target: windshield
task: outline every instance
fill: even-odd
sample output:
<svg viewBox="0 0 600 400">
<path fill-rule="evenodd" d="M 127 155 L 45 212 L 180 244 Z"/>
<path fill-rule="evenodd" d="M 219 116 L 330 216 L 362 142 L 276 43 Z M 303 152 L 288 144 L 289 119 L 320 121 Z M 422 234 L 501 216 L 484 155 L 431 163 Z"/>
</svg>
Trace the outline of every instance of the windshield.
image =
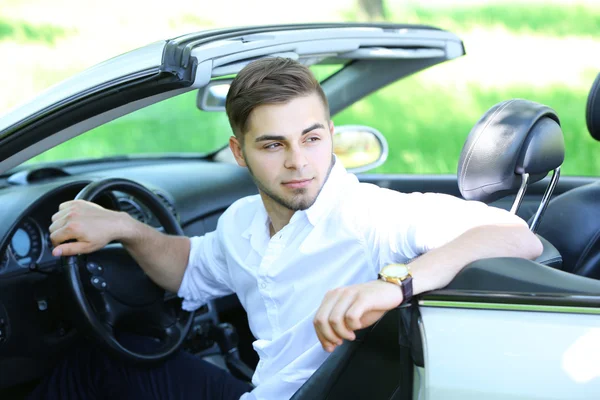
<svg viewBox="0 0 600 400">
<path fill-rule="evenodd" d="M 29 160 L 26 164 L 33 164 L 41 162 L 70 161 L 80 159 L 99 159 L 118 156 L 136 156 L 168 154 L 191 154 L 204 155 L 212 153 L 226 146 L 232 133 L 225 112 L 209 112 L 198 109 L 196 105 L 197 89 L 165 100 L 116 119 L 69 140 Z M 317 78 L 322 81 L 342 68 L 342 65 L 314 65 L 310 67 Z"/>
</svg>

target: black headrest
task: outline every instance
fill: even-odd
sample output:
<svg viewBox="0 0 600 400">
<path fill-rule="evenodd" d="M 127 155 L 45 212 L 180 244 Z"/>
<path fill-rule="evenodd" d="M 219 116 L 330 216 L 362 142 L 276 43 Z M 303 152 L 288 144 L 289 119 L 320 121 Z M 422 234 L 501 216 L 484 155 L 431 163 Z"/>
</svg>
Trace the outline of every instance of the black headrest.
<svg viewBox="0 0 600 400">
<path fill-rule="evenodd" d="M 460 191 L 465 199 L 490 202 L 517 191 L 522 181 L 521 174 L 530 173 L 530 183 L 540 180 L 553 170 L 561 165 L 564 160 L 564 140 L 558 117 L 554 110 L 544 105 L 523 99 L 514 99 L 499 103 L 486 112 L 470 132 L 462 151 L 458 168 L 458 183 Z"/>
<path fill-rule="evenodd" d="M 586 119 L 588 130 L 592 137 L 600 142 L 600 73 L 596 78 L 589 93 L 587 103 L 586 115 Z"/>
</svg>

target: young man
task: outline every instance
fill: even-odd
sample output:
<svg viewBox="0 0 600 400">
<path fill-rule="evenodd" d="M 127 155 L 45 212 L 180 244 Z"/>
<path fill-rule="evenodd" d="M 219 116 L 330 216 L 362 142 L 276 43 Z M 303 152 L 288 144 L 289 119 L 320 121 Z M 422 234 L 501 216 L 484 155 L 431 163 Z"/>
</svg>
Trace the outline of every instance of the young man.
<svg viewBox="0 0 600 400">
<path fill-rule="evenodd" d="M 289 59 L 274 58 L 255 61 L 243 69 L 232 83 L 227 99 L 227 113 L 235 136 L 230 139 L 230 147 L 239 165 L 248 169 L 259 190 L 259 195 L 238 200 L 221 217 L 216 231 L 194 238 L 167 236 L 130 218 L 127 214 L 107 210 L 90 203 L 74 201 L 61 204 L 50 228 L 55 256 L 94 252 L 114 240 L 120 240 L 154 282 L 184 298 L 184 308 L 193 310 L 210 299 L 236 292 L 248 314 L 250 327 L 257 340 L 252 344 L 261 358 L 252 381 L 256 387 L 242 399 L 287 399 L 296 391 L 343 340 L 354 340 L 354 331 L 369 326 L 413 294 L 444 287 L 466 265 L 477 259 L 504 256 L 534 259 L 541 253 L 542 245 L 521 219 L 503 210 L 441 194 L 400 193 L 359 182 L 354 175 L 348 173 L 332 153 L 333 125 L 324 93 L 308 68 Z M 178 357 L 156 370 L 138 372 L 118 366 L 126 393 L 152 393 L 147 386 L 176 387 L 168 396 L 199 398 L 199 390 L 191 380 L 207 386 L 202 375 L 211 377 L 211 392 L 204 391 L 206 398 L 236 398 L 249 389 L 224 375 L 216 375 L 203 366 L 202 372 L 192 373 L 202 361 Z M 102 372 L 89 372 L 104 378 L 83 377 L 79 392 L 109 390 L 101 385 L 113 363 Z M 386 275 L 403 279 L 400 284 L 377 279 L 381 270 Z M 410 261 L 411 278 L 404 267 L 385 267 Z M 187 378 L 169 382 L 180 370 Z M 224 388 L 236 388 L 224 394 Z"/>
</svg>

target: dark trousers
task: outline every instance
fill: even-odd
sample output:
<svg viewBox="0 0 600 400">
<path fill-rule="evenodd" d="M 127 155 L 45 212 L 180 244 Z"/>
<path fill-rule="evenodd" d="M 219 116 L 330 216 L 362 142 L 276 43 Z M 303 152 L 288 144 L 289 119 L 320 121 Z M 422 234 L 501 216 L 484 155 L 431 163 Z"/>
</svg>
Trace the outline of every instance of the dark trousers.
<svg viewBox="0 0 600 400">
<path fill-rule="evenodd" d="M 218 399 L 237 400 L 244 393 L 252 389 L 250 385 L 232 376 L 226 371 L 186 352 L 181 351 L 159 366 L 153 367 L 132 366 L 110 357 L 100 350 L 89 346 L 80 346 L 68 354 L 36 388 L 28 399 L 68 400 L 75 399 L 166 399 L 173 400 L 194 399 L 198 400 L 209 399 Z M 131 348 L 153 346 L 150 340 L 137 337 L 126 339 Z"/>
</svg>

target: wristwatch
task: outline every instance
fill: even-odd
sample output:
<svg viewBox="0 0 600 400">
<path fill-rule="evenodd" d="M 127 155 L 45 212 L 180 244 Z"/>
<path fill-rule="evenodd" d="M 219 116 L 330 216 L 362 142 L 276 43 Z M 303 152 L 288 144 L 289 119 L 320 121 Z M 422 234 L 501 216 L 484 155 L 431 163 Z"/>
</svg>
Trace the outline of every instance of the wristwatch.
<svg viewBox="0 0 600 400">
<path fill-rule="evenodd" d="M 388 282 L 395 284 L 401 287 L 403 298 L 402 304 L 410 302 L 413 296 L 413 278 L 409 266 L 405 264 L 389 264 L 382 269 L 378 275 L 379 279 Z"/>
</svg>

